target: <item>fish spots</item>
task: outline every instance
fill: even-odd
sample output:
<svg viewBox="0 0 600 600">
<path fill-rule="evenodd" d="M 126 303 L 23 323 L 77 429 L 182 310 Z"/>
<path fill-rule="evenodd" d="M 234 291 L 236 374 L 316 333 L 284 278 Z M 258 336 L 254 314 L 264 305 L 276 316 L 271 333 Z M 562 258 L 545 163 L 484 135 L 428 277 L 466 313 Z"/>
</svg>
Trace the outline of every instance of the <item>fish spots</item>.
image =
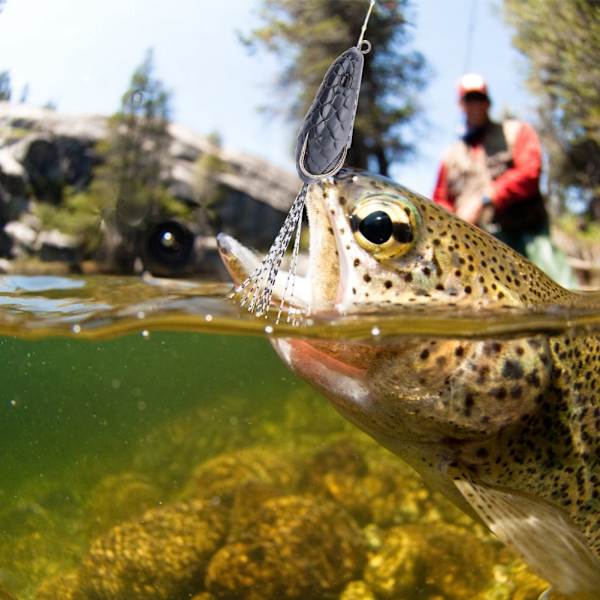
<svg viewBox="0 0 600 600">
<path fill-rule="evenodd" d="M 502 387 L 498 387 L 491 390 L 490 391 L 491 396 L 498 400 L 504 400 L 507 396 L 507 392 L 506 388 Z"/>
<path fill-rule="evenodd" d="M 468 417 L 471 416 L 473 407 L 475 405 L 475 401 L 472 395 L 471 394 L 467 394 L 465 398 L 464 405 L 464 415 Z"/>
<path fill-rule="evenodd" d="M 388 280 L 387 279 L 384 283 L 384 287 L 387 289 L 391 289 L 393 285 L 392 281 Z"/>
<path fill-rule="evenodd" d="M 514 360 L 508 359 L 504 361 L 502 369 L 502 377 L 509 379 L 520 379 L 524 376 L 524 372 L 522 367 L 520 363 Z"/>
<path fill-rule="evenodd" d="M 359 258 L 355 258 L 353 262 L 354 267 L 358 267 L 361 263 L 360 264 L 360 260 Z"/>
<path fill-rule="evenodd" d="M 369 283 L 371 280 L 372 279 L 370 275 L 368 274 L 364 274 L 363 276 L 363 280 L 367 283 Z"/>
</svg>

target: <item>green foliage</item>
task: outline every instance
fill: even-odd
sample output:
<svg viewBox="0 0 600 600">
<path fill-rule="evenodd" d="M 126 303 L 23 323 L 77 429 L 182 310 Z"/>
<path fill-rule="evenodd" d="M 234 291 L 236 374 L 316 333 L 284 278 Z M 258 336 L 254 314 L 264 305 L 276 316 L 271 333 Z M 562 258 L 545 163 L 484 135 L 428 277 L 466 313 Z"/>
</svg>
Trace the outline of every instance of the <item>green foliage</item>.
<svg viewBox="0 0 600 600">
<path fill-rule="evenodd" d="M 209 135 L 209 140 L 211 147 L 208 151 L 200 155 L 195 164 L 194 183 L 194 190 L 198 203 L 209 217 L 213 216 L 213 207 L 226 196 L 225 188 L 219 183 L 219 175 L 228 171 L 230 167 L 220 156 L 221 146 L 221 139 L 218 133 L 215 132 Z"/>
<path fill-rule="evenodd" d="M 551 193 L 562 201 L 573 200 L 591 207 L 598 206 L 600 198 L 600 3 L 592 0 L 504 0 L 505 15 L 515 29 L 514 44 L 529 60 L 528 83 L 532 91 L 539 99 L 539 111 L 541 119 L 541 136 L 549 156 Z"/>
<path fill-rule="evenodd" d="M 162 83 L 153 77 L 152 54 L 149 50 L 143 62 L 134 72 L 129 87 L 123 96 L 120 109 L 109 121 L 109 136 L 96 145 L 96 152 L 103 160 L 103 164 L 95 169 L 93 181 L 85 191 L 76 191 L 68 188 L 60 205 L 37 204 L 33 209 L 46 229 L 57 229 L 65 233 L 78 236 L 85 240 L 87 250 L 92 253 L 103 239 L 100 225 L 104 217 L 117 222 L 127 233 L 147 219 L 173 216 L 185 218 L 190 215 L 190 208 L 172 196 L 163 186 L 164 165 L 170 141 L 168 127 L 170 113 L 169 96 Z"/>
<path fill-rule="evenodd" d="M 45 203 L 34 203 L 32 211 L 41 221 L 43 229 L 48 230 L 56 229 L 64 233 L 81 238 L 84 242 L 86 251 L 91 252 L 96 249 L 101 240 L 101 233 L 100 228 L 102 207 L 99 201 L 100 196 L 91 189 L 85 192 L 78 192 L 72 188 L 66 188 L 61 204 L 57 206 Z"/>
<path fill-rule="evenodd" d="M 352 145 L 347 162 L 353 166 L 377 168 L 381 174 L 387 174 L 390 163 L 405 159 L 413 148 L 404 135 L 407 127 L 413 123 L 420 110 L 416 94 L 424 87 L 425 61 L 420 53 L 406 49 L 410 39 L 406 18 L 409 8 L 409 0 L 387 0 L 376 5 L 371 16 L 366 38 L 374 45 L 371 54 L 366 56 L 361 93 Z M 304 116 L 327 69 L 336 57 L 351 46 L 356 45 L 368 5 L 368 1 L 310 0 L 263 0 L 260 15 L 264 25 L 242 40 L 252 49 L 262 47 L 282 58 L 282 64 L 278 87 L 285 97 L 276 104 L 287 104 L 290 118 L 297 122 Z"/>
<path fill-rule="evenodd" d="M 0 101 L 10 101 L 12 93 L 11 83 L 10 78 L 10 74 L 8 71 L 0 72 Z"/>
<path fill-rule="evenodd" d="M 149 215 L 157 211 L 165 196 L 162 181 L 170 139 L 168 129 L 170 114 L 170 94 L 159 80 L 154 77 L 153 56 L 152 51 L 148 51 L 143 62 L 134 72 L 128 88 L 122 98 L 120 110 L 111 118 L 109 124 L 110 132 L 108 140 L 100 149 L 104 158 L 104 164 L 97 172 L 96 177 L 102 186 L 102 191 L 111 195 L 110 203 L 107 198 L 103 203 L 115 206 L 118 221 L 127 226 L 136 226 Z"/>
<path fill-rule="evenodd" d="M 586 222 L 572 214 L 566 213 L 557 220 L 557 225 L 566 233 L 573 238 L 589 244 L 600 244 L 600 221 L 594 222 Z"/>
</svg>

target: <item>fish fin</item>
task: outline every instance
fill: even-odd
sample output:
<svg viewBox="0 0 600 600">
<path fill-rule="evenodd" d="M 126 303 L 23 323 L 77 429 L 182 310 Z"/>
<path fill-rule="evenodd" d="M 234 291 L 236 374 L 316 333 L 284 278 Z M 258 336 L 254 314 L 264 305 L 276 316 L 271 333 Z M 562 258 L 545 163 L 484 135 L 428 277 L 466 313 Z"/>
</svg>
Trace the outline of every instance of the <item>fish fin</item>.
<svg viewBox="0 0 600 600">
<path fill-rule="evenodd" d="M 557 591 L 568 594 L 597 592 L 600 587 L 600 562 L 594 555 L 582 535 L 569 521 L 568 517 L 559 509 L 545 502 L 523 495 L 490 487 L 475 479 L 467 473 L 462 472 L 454 477 L 455 485 L 493 533 L 505 543 L 519 552 L 534 571 L 550 582 Z"/>
</svg>

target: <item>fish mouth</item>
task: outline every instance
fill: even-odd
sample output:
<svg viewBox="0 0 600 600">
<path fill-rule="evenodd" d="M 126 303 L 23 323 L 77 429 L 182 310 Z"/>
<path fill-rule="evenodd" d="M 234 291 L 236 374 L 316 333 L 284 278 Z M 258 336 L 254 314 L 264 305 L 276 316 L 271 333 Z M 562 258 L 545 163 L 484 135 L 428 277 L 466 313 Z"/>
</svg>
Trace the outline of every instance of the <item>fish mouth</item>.
<svg viewBox="0 0 600 600">
<path fill-rule="evenodd" d="M 271 305 L 279 306 L 285 297 L 285 304 L 294 309 L 313 315 L 334 310 L 340 296 L 341 271 L 339 258 L 342 254 L 337 230 L 339 226 L 333 214 L 336 194 L 333 179 L 311 184 L 307 187 L 305 203 L 309 226 L 309 241 L 308 266 L 305 275 L 296 274 L 292 276 L 285 268 L 278 271 L 272 290 Z M 262 257 L 256 252 L 245 246 L 228 234 L 220 233 L 216 238 L 219 254 L 234 283 L 239 287 L 261 266 Z"/>
</svg>

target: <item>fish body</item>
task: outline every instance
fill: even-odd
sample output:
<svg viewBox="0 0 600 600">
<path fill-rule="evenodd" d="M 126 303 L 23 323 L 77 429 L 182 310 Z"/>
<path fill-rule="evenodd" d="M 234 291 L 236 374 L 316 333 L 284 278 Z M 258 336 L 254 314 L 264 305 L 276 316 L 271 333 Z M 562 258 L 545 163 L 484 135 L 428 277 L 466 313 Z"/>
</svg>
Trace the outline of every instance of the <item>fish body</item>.
<svg viewBox="0 0 600 600">
<path fill-rule="evenodd" d="M 562 593 L 584 598 L 598 597 L 600 586 L 600 334 L 566 331 L 555 335 L 539 333 L 496 339 L 397 338 L 386 343 L 311 339 L 273 339 L 275 349 L 290 368 L 325 394 L 344 416 L 415 467 L 430 485 L 442 491 L 460 507 L 486 524 L 499 538 L 519 551 L 531 566 Z M 485 232 L 458 219 L 430 201 L 380 177 L 344 170 L 335 177 L 309 186 L 306 201 L 310 230 L 310 253 L 307 277 L 298 282 L 299 294 L 290 301 L 306 312 L 351 315 L 410 306 L 418 310 L 502 311 L 551 309 L 600 310 L 600 294 L 578 293 L 563 289 L 527 260 Z M 218 238 L 224 261 L 237 281 L 251 265 L 250 254 L 228 237 Z"/>
</svg>

